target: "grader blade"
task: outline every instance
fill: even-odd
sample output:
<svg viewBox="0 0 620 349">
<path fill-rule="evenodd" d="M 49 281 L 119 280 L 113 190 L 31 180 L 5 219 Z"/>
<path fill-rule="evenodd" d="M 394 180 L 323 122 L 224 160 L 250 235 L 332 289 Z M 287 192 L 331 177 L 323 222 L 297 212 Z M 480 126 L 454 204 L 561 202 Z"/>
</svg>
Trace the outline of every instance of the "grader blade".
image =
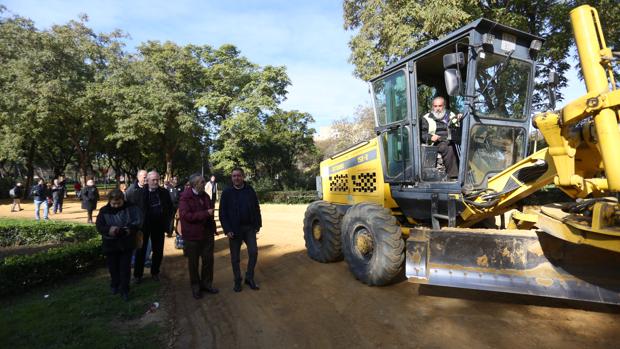
<svg viewBox="0 0 620 349">
<path fill-rule="evenodd" d="M 443 286 L 524 294 L 614 304 L 620 304 L 620 258 L 619 254 L 584 245 L 571 244 L 555 238 L 544 233 L 526 230 L 455 229 L 423 230 L 412 229 L 406 243 L 406 275 L 411 282 Z"/>
</svg>

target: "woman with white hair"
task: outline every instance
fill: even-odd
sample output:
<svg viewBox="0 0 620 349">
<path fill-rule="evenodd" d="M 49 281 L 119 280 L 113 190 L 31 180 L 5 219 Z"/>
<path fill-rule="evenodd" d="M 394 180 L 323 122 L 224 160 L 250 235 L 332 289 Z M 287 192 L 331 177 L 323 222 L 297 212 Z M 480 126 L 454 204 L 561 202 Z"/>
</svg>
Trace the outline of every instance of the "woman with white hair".
<svg viewBox="0 0 620 349">
<path fill-rule="evenodd" d="M 82 203 L 82 209 L 87 210 L 88 216 L 87 223 L 93 223 L 92 215 L 97 206 L 97 202 L 100 198 L 98 190 L 95 185 L 94 180 L 90 179 L 86 182 L 86 186 L 82 189 L 81 193 Z"/>
</svg>

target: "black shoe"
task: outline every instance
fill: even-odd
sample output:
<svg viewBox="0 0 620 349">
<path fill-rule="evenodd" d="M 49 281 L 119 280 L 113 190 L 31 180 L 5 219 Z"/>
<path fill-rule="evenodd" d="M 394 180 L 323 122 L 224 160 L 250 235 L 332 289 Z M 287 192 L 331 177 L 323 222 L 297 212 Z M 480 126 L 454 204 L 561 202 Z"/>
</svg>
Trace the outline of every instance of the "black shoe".
<svg viewBox="0 0 620 349">
<path fill-rule="evenodd" d="M 121 297 L 124 301 L 128 301 L 129 299 L 128 293 L 124 292 L 123 291 L 120 295 Z"/>
<path fill-rule="evenodd" d="M 200 290 L 192 290 L 192 294 L 193 298 L 197 300 L 201 299 L 203 295 L 202 294 Z"/>
<path fill-rule="evenodd" d="M 135 277 L 134 279 L 134 283 L 137 284 L 141 284 L 142 282 L 142 277 Z"/>
<path fill-rule="evenodd" d="M 239 281 L 235 281 L 234 286 L 233 288 L 234 292 L 241 292 L 242 290 L 241 280 L 237 280 Z"/>
<path fill-rule="evenodd" d="M 117 287 L 111 287 L 111 294 L 114 295 L 118 294 L 119 292 L 119 288 Z"/>
<path fill-rule="evenodd" d="M 200 290 L 210 294 L 215 294 L 219 293 L 219 290 L 217 288 L 211 287 L 201 287 Z"/>
<path fill-rule="evenodd" d="M 253 290 L 258 290 L 260 289 L 258 285 L 256 284 L 254 280 L 245 278 L 245 284 L 246 284 Z"/>
<path fill-rule="evenodd" d="M 154 274 L 151 276 L 154 281 L 159 282 L 160 280 L 159 276 L 157 275 L 159 274 Z"/>
</svg>

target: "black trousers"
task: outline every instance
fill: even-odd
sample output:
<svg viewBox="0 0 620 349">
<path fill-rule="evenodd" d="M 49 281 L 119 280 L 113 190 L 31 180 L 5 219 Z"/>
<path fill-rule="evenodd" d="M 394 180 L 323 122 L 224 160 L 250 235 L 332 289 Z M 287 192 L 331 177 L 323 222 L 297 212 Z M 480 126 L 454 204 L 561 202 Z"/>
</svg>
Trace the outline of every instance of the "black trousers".
<svg viewBox="0 0 620 349">
<path fill-rule="evenodd" d="M 446 172 L 449 177 L 458 177 L 458 161 L 454 147 L 454 145 L 446 141 L 442 141 L 437 144 L 438 146 L 438 151 L 441 155 L 443 160 L 444 165 L 446 168 Z"/>
<path fill-rule="evenodd" d="M 134 250 L 126 250 L 108 253 L 106 255 L 107 263 L 111 278 L 111 282 L 110 286 L 113 288 L 117 288 L 121 293 L 128 293 L 129 289 L 131 270 L 131 258 Z"/>
<path fill-rule="evenodd" d="M 256 234 L 252 226 L 241 226 L 241 232 L 233 232 L 236 234 L 233 239 L 229 239 L 229 246 L 231 257 L 231 262 L 235 281 L 241 280 L 240 261 L 240 252 L 242 243 L 245 242 L 247 249 L 249 258 L 245 278 L 252 281 L 254 277 L 254 270 L 257 262 L 258 252 Z"/>
<path fill-rule="evenodd" d="M 200 287 L 205 288 L 212 287 L 214 267 L 214 238 L 213 234 L 209 234 L 205 240 L 184 240 L 184 249 L 188 262 L 188 266 L 190 281 L 190 285 L 194 288 Z M 202 265 L 199 264 L 202 260 Z"/>
<path fill-rule="evenodd" d="M 160 272 L 160 268 L 163 258 L 163 254 L 165 234 L 163 226 L 154 227 L 152 226 L 145 226 L 143 230 L 143 245 L 141 249 L 136 250 L 136 255 L 134 267 L 134 277 L 141 278 L 144 273 L 144 264 L 146 257 L 146 248 L 150 238 L 152 252 L 151 275 L 158 275 Z"/>
</svg>

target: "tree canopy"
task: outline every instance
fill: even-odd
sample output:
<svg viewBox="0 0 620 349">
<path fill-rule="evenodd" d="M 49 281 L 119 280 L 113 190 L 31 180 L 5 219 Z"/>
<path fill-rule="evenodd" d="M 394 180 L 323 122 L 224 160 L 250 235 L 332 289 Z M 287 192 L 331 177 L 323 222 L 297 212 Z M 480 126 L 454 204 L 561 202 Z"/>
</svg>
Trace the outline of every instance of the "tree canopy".
<svg viewBox="0 0 620 349">
<path fill-rule="evenodd" d="M 541 36 L 546 40 L 539 58 L 544 65 L 540 70 L 540 74 L 547 74 L 551 68 L 562 76 L 559 88 L 567 85 L 565 74 L 570 67 L 572 30 L 569 20 L 569 13 L 572 8 L 587 3 L 598 9 L 607 40 L 611 44 L 620 42 L 620 7 L 617 0 L 605 0 L 587 1 L 579 0 L 563 1 L 545 0 L 521 1 L 429 0 L 425 1 L 391 0 L 380 1 L 372 0 L 343 0 L 344 28 L 353 32 L 349 45 L 352 52 L 350 58 L 355 67 L 355 75 L 365 80 L 379 74 L 385 66 L 409 54 L 448 33 L 478 18 L 483 17 Z M 546 94 L 541 84 L 534 102 L 539 103 Z"/>
<path fill-rule="evenodd" d="M 44 167 L 57 176 L 72 168 L 79 169 L 81 179 L 106 174 L 110 168 L 118 175 L 134 175 L 139 168 L 156 169 L 167 175 L 187 175 L 200 170 L 227 172 L 234 166 L 243 166 L 254 179 L 269 182 L 276 188 L 305 186 L 312 181 L 299 178 L 314 175 L 307 172 L 309 155 L 318 153 L 313 142 L 312 116 L 304 112 L 281 110 L 280 105 L 285 99 L 290 82 L 285 67 L 254 64 L 233 45 L 226 44 L 216 48 L 206 45 L 180 45 L 173 42 L 148 41 L 139 45 L 132 51 L 126 49 L 124 32 L 96 33 L 88 26 L 87 16 L 40 31 L 30 19 L 15 15 L 6 17 L 5 7 L 0 7 L 0 146 L 0 175 L 25 167 L 27 178 L 32 178 L 36 167 Z"/>
</svg>

